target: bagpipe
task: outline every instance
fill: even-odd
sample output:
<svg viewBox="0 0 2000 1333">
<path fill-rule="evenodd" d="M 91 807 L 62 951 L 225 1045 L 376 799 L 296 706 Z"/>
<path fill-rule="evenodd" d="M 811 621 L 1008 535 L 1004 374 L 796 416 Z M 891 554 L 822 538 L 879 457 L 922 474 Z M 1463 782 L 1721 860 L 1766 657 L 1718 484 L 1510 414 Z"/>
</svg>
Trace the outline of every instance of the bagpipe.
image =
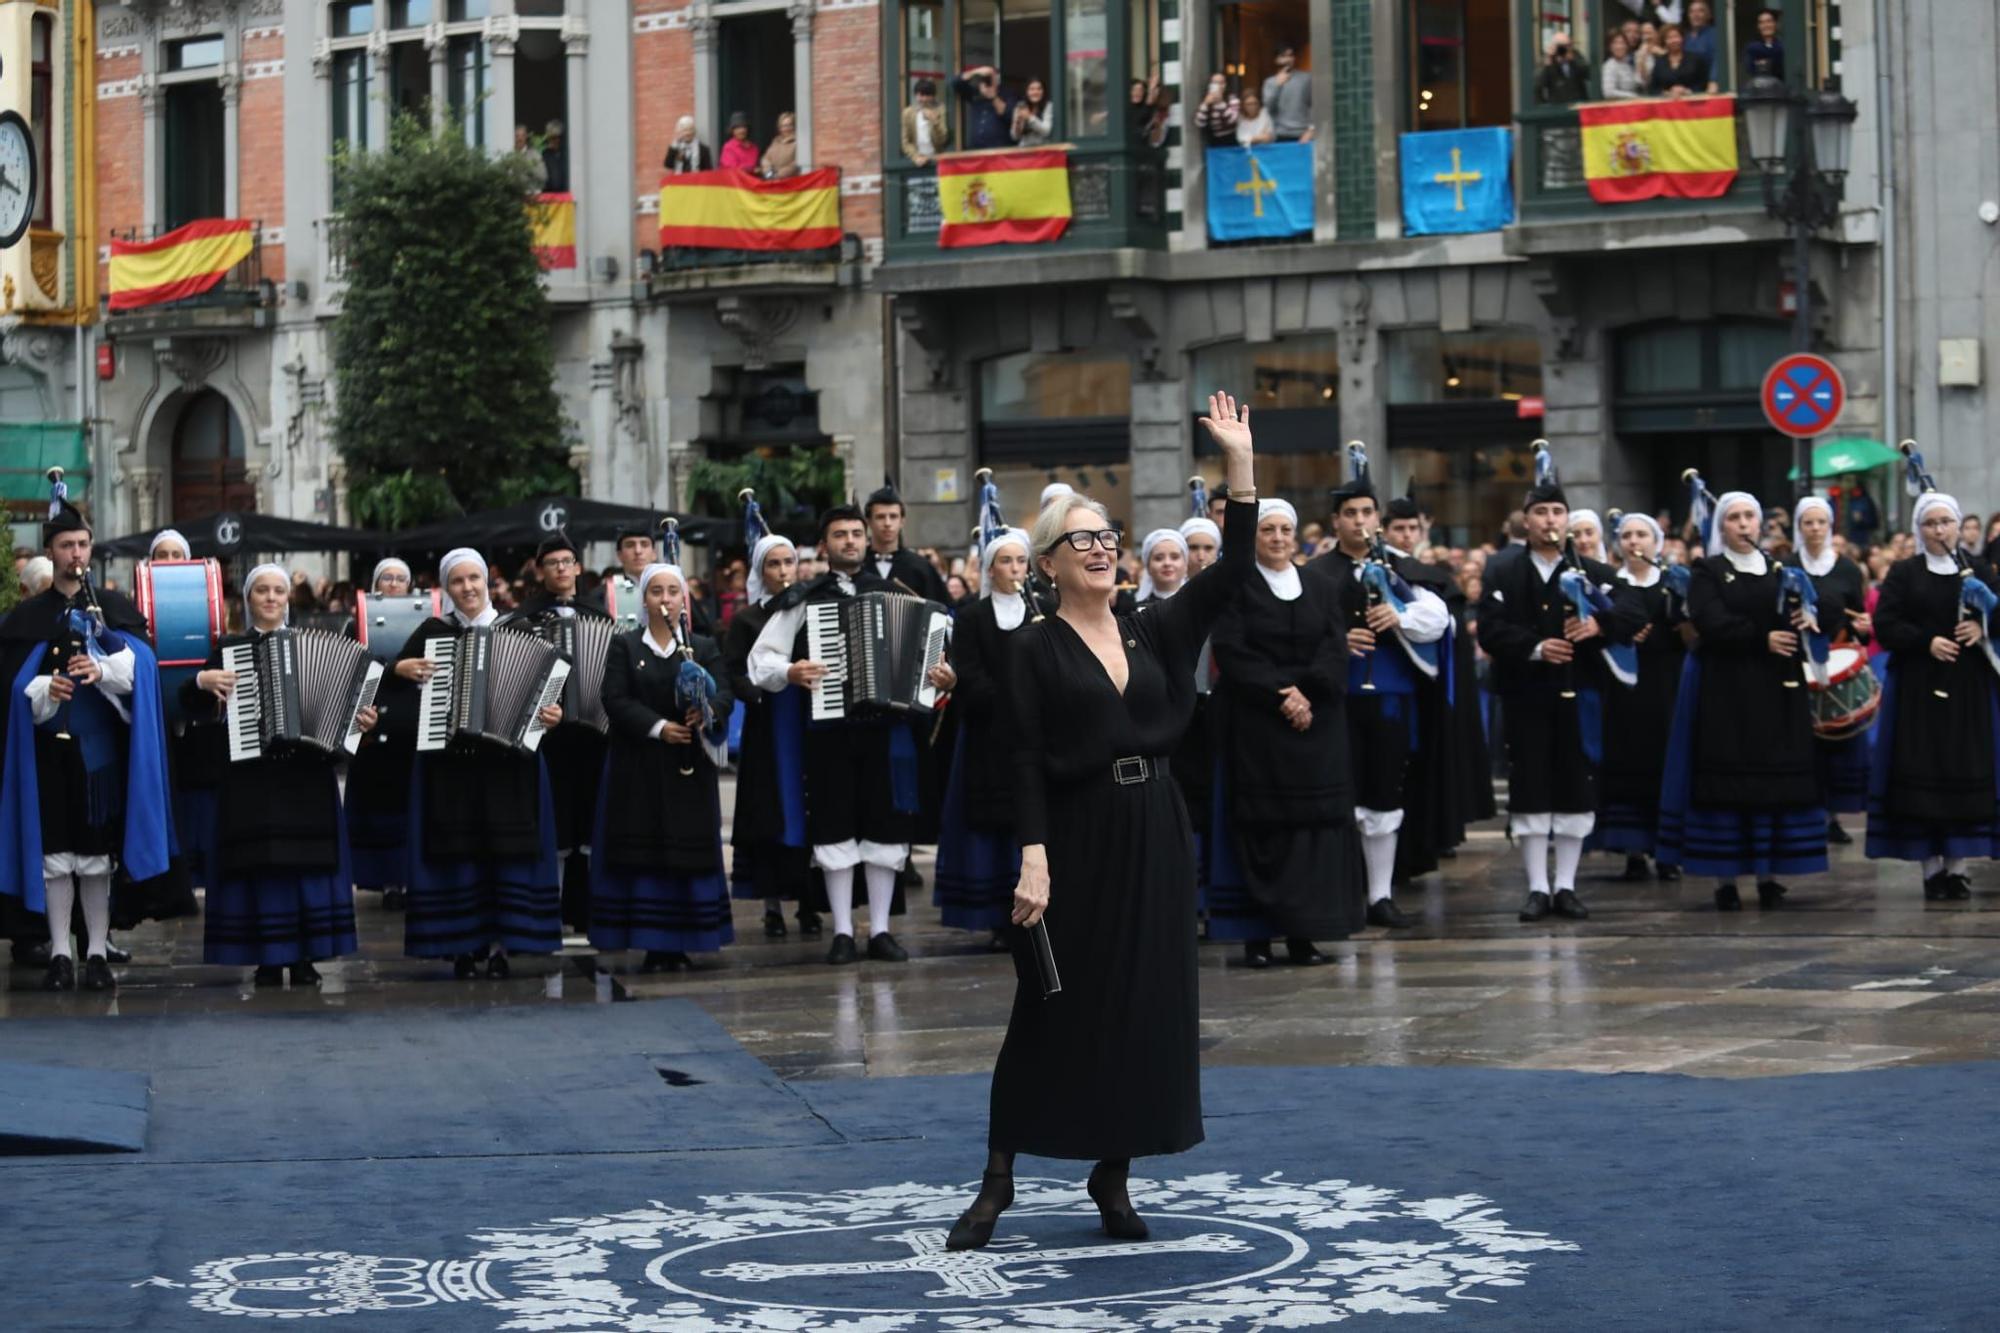
<svg viewBox="0 0 2000 1333">
<path fill-rule="evenodd" d="M 1563 563 L 1558 578 L 1559 591 L 1569 601 L 1574 617 L 1580 621 L 1611 612 L 1615 602 L 1607 590 L 1593 582 L 1576 551 L 1574 539 L 1565 537 L 1563 549 Z M 1627 687 L 1637 686 L 1638 678 L 1638 657 L 1635 645 L 1607 643 L 1601 645 L 1600 654 L 1614 680 Z"/>
<path fill-rule="evenodd" d="M 683 602 L 676 631 L 682 659 L 675 675 L 675 707 L 681 719 L 691 712 L 699 712 L 698 740 L 712 749 L 726 743 L 726 724 L 715 708 L 717 686 L 713 676 L 696 661 L 691 622 L 686 599 L 686 580 L 683 574 Z M 670 516 L 661 521 L 661 550 L 664 563 L 680 568 L 681 543 L 678 534 L 678 520 Z M 691 775 L 694 771 L 691 753 L 679 769 L 682 776 Z"/>
<path fill-rule="evenodd" d="M 50 643 L 50 651 L 64 664 L 78 656 L 87 656 L 95 660 L 107 656 L 102 642 L 109 625 L 91 580 L 87 562 L 78 561 L 67 572 L 80 583 L 82 606 L 70 605 L 60 618 L 55 639 Z M 54 523 L 67 505 L 67 486 L 63 480 L 65 469 L 54 465 L 44 474 L 52 486 L 47 518 Z M 57 709 L 58 738 L 69 739 L 67 724 L 70 703 L 64 700 Z"/>
<path fill-rule="evenodd" d="M 1996 673 L 2000 673 L 2000 655 L 1994 644 L 1991 624 L 1993 612 L 2000 598 L 1972 567 L 1955 533 L 1950 546 L 1959 579 L 1959 620 L 1975 622 L 1981 629 L 1980 647 Z M 1939 490 L 1913 439 L 1906 439 L 1897 446 L 1905 457 L 1906 491 L 1913 499 Z"/>
<path fill-rule="evenodd" d="M 1188 484 L 1190 495 L 1190 518 L 1206 518 L 1210 502 L 1210 496 L 1204 478 L 1198 474 L 1189 478 Z"/>
<path fill-rule="evenodd" d="M 1416 599 L 1416 591 L 1396 569 L 1385 542 L 1380 523 L 1370 535 L 1367 553 L 1357 567 L 1369 608 L 1387 604 L 1401 618 Z M 1399 632 L 1391 632 L 1413 667 L 1427 679 L 1438 678 L 1444 639 L 1421 644 L 1412 642 Z M 1365 443 L 1353 439 L 1344 446 L 1353 480 L 1366 483 L 1371 475 Z M 1360 689 L 1375 691 L 1373 676 L 1374 657 L 1370 654 Z"/>
<path fill-rule="evenodd" d="M 1832 638 L 1819 625 L 1816 589 L 1804 568 L 1782 565 L 1773 559 L 1768 561 L 1778 575 L 1777 610 L 1788 626 L 1792 625 L 1794 615 L 1798 615 L 1804 649 L 1802 665 L 1805 684 L 1815 691 L 1825 691 L 1831 682 L 1828 664 Z M 1718 501 L 1697 469 L 1689 468 L 1681 474 L 1690 491 L 1689 521 L 1700 534 L 1704 550 L 1716 550 L 1715 527 L 1721 516 L 1717 511 Z M 1787 680 L 1787 687 L 1796 687 L 1797 682 Z"/>
<path fill-rule="evenodd" d="M 1691 565 L 1668 562 L 1661 552 L 1651 555 L 1639 554 L 1638 558 L 1658 570 L 1666 597 L 1669 620 L 1676 622 L 1687 619 L 1687 599 L 1691 584 Z M 1620 539 L 1625 512 L 1616 508 L 1607 510 L 1606 517 L 1613 543 L 1619 544 L 1623 555 Z"/>
</svg>

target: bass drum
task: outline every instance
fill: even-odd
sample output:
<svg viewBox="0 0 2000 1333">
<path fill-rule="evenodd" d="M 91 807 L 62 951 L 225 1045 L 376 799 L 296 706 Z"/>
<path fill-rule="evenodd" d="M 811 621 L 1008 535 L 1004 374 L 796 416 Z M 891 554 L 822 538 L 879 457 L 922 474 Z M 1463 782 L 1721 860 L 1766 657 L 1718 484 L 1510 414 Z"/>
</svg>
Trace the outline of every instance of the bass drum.
<svg viewBox="0 0 2000 1333">
<path fill-rule="evenodd" d="M 1882 703 L 1882 688 L 1868 661 L 1867 653 L 1859 648 L 1843 645 L 1830 648 L 1824 682 L 1808 681 L 1813 730 L 1821 739 L 1832 741 L 1845 740 L 1862 733 L 1874 720 Z"/>
<path fill-rule="evenodd" d="M 182 684 L 200 671 L 224 633 L 226 616 L 219 561 L 208 558 L 182 561 L 140 561 L 135 569 L 134 600 L 146 621 L 160 670 L 163 709 L 170 727 L 183 723 L 180 700 Z"/>
<path fill-rule="evenodd" d="M 440 590 L 433 589 L 426 592 L 390 597 L 356 593 L 355 638 L 377 661 L 392 662 L 400 653 L 411 636 L 425 621 L 441 615 L 442 597 Z"/>
</svg>

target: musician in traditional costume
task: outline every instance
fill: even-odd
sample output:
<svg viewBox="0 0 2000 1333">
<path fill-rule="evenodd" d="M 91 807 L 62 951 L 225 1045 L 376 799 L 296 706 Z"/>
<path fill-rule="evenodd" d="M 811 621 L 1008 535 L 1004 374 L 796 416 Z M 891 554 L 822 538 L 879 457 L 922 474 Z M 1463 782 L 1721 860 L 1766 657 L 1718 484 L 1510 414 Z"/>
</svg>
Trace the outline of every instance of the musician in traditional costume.
<svg viewBox="0 0 2000 1333">
<path fill-rule="evenodd" d="M 214 805 L 224 757 L 220 747 L 207 745 L 197 730 L 190 729 L 180 712 L 178 691 L 163 679 L 161 700 L 168 719 L 168 748 L 178 852 L 166 877 L 145 887 L 154 895 L 163 890 L 181 904 L 171 915 L 192 915 L 195 910 L 193 891 L 196 885 L 205 883 L 216 853 L 213 843 Z M 190 561 L 191 545 L 183 534 L 172 528 L 162 528 L 150 540 L 147 562 Z M 169 915 L 142 904 L 135 913 L 130 899 L 140 892 L 138 885 L 114 886 L 114 928 L 122 928 L 144 917 Z M 130 957 L 114 943 L 109 946 L 109 959 L 115 964 L 127 962 Z"/>
<path fill-rule="evenodd" d="M 1991 565 L 1958 549 L 1959 505 L 1952 496 L 1931 490 L 1919 497 L 1912 517 L 1922 545 L 1919 553 L 1893 564 L 1883 581 L 1872 624 L 1878 639 L 1888 649 L 1885 697 L 1877 722 L 1866 837 L 1868 857 L 1921 863 L 1926 901 L 1962 901 L 1971 897 L 1968 859 L 2000 857 L 2000 793 L 1995 793 L 1996 749 L 2000 749 L 2000 661 L 1992 641 L 1995 576 Z"/>
<path fill-rule="evenodd" d="M 868 531 L 867 569 L 883 582 L 901 585 L 902 590 L 947 605 L 950 600 L 943 577 L 929 560 L 903 546 L 902 537 L 906 514 L 904 504 L 891 479 L 885 477 L 884 485 L 867 496 L 863 512 Z"/>
<path fill-rule="evenodd" d="M 1184 584 L 1189 572 L 1188 543 L 1177 528 L 1161 528 L 1148 533 L 1141 542 L 1141 574 L 1135 595 L 1135 605 L 1141 607 L 1172 598 Z"/>
<path fill-rule="evenodd" d="M 409 874 L 410 779 L 417 731 L 418 685 L 398 671 L 385 674 L 376 696 L 377 723 L 363 738 L 348 766 L 345 812 L 355 887 L 381 891 L 383 908 L 397 911 L 405 907 Z M 394 556 L 380 560 L 370 576 L 370 598 L 408 598 L 414 592 L 412 572 L 406 562 Z"/>
<path fill-rule="evenodd" d="M 1336 548 L 1307 565 L 1308 581 L 1323 584 L 1330 600 L 1331 626 L 1340 644 L 1339 679 L 1343 687 L 1347 748 L 1351 756 L 1354 811 L 1366 867 L 1366 924 L 1390 929 L 1419 924 L 1395 905 L 1392 885 L 1435 869 L 1450 797 L 1449 645 L 1438 648 L 1451 628 L 1450 613 L 1438 594 L 1418 584 L 1414 562 L 1377 543 L 1377 499 L 1366 471 L 1365 455 L 1356 459 L 1355 476 L 1333 493 Z"/>
<path fill-rule="evenodd" d="M 1087 1186 L 1108 1235 L 1142 1240 L 1149 1230 L 1130 1202 L 1126 1179 L 1132 1157 L 1181 1152 L 1202 1141 L 1193 849 L 1179 789 L 1168 780 L 1169 757 L 1192 711 L 1195 658 L 1213 623 L 1255 574 L 1255 496 L 1248 415 L 1218 394 L 1204 423 L 1223 450 L 1238 513 L 1228 527 L 1230 559 L 1192 579 L 1174 598 L 1128 618 L 1110 614 L 1119 540 L 1102 505 L 1076 496 L 1042 509 L 1030 536 L 1039 570 L 1062 601 L 1058 613 L 1016 632 L 1011 661 L 1015 813 L 1024 854 L 1012 921 L 1025 928 L 1045 920 L 1062 989 L 1046 995 L 1027 930 L 1016 934 L 1017 991 L 993 1078 L 987 1161 L 978 1197 L 947 1235 L 950 1250 L 983 1247 L 1012 1197 L 1016 1153 L 1096 1162 Z"/>
<path fill-rule="evenodd" d="M 93 589 L 88 578 L 92 534 L 83 516 L 69 505 L 58 473 L 43 542 L 55 574 L 50 588 L 18 604 L 0 627 L 0 678 L 7 690 L 0 726 L 0 900 L 10 907 L 8 928 L 17 940 L 34 938 L 33 916 L 44 916 L 51 945 L 43 989 L 68 992 L 77 985 L 72 939 L 76 909 L 81 907 L 86 940 L 82 985 L 90 991 L 115 988 L 109 953 L 114 868 L 137 882 L 166 874 L 173 848 L 165 731 L 156 662 L 138 608 L 116 591 Z"/>
<path fill-rule="evenodd" d="M 1825 814 L 1820 797 L 1801 648 L 1803 633 L 1814 626 L 1804 606 L 1790 604 L 1780 566 L 1758 548 L 1764 511 L 1753 495 L 1729 491 L 1714 506 L 1708 555 L 1692 565 L 1687 608 L 1700 640 L 1684 666 L 1662 786 L 1658 859 L 1719 880 L 1714 899 L 1719 911 L 1741 910 L 1738 877 L 1754 876 L 1762 909 L 1777 909 L 1788 891 L 1777 876 L 1824 872 L 1827 868 Z"/>
<path fill-rule="evenodd" d="M 1183 521 L 1178 530 L 1186 548 L 1187 576 L 1191 577 L 1215 562 L 1221 551 L 1221 527 L 1214 521 L 1204 516 L 1195 516 Z"/>
<path fill-rule="evenodd" d="M 1832 508 L 1825 498 L 1810 496 L 1799 501 L 1792 516 L 1796 548 L 1784 563 L 1803 569 L 1815 588 L 1818 622 L 1835 643 L 1865 649 L 1872 639 L 1872 619 L 1866 608 L 1866 578 L 1858 564 L 1834 550 Z M 1816 736 L 1815 756 L 1822 798 L 1828 813 L 1828 842 L 1846 845 L 1854 840 L 1841 824 L 1840 815 L 1866 810 L 1871 744 L 1866 726 L 1845 737 Z"/>
<path fill-rule="evenodd" d="M 655 559 L 654 529 L 647 523 L 631 523 L 618 528 L 615 539 L 619 570 L 602 581 L 581 599 L 588 608 L 614 617 L 628 630 L 640 627 L 644 620 L 637 590 L 637 579 Z"/>
<path fill-rule="evenodd" d="M 961 714 L 958 744 L 945 803 L 934 896 L 944 926 L 989 932 L 995 948 L 1008 948 L 1013 889 L 1019 878 L 1020 850 L 1014 823 L 1013 737 L 1007 702 L 1011 691 L 1012 645 L 1022 627 L 1036 617 L 1027 596 L 1030 537 L 1023 529 L 1003 527 L 985 541 L 980 552 L 980 600 L 955 618 L 952 649 L 957 681 L 953 705 Z"/>
<path fill-rule="evenodd" d="M 452 957 L 457 978 L 475 977 L 483 957 L 489 977 L 509 976 L 511 953 L 554 953 L 562 944 L 553 811 L 546 770 L 539 753 L 492 744 L 475 743 L 417 754 L 412 774 L 410 883 L 405 926 L 405 953 L 411 957 Z M 425 656 L 426 641 L 502 623 L 487 590 L 487 562 L 474 550 L 457 547 L 441 560 L 438 578 L 452 606 L 442 617 L 427 621 L 412 634 L 397 662 L 396 673 L 421 687 L 432 679 L 437 665 Z M 549 729 L 561 723 L 561 707 L 550 704 L 539 709 L 539 724 Z"/>
<path fill-rule="evenodd" d="M 1567 534 L 1574 543 L 1578 556 L 1584 559 L 1607 564 L 1615 563 L 1615 557 L 1606 550 L 1603 521 L 1595 510 L 1577 509 L 1570 512 Z"/>
<path fill-rule="evenodd" d="M 1428 589 L 1443 601 L 1451 617 L 1452 676 L 1449 703 L 1452 715 L 1449 734 L 1442 747 L 1449 752 L 1448 804 L 1437 829 L 1435 851 L 1439 858 L 1454 855 L 1468 823 L 1491 818 L 1496 814 L 1490 755 L 1477 670 L 1475 639 L 1468 622 L 1468 598 L 1452 569 L 1416 559 L 1425 541 L 1425 524 L 1419 504 L 1408 495 L 1390 499 L 1384 507 L 1383 541 L 1408 561 L 1396 567 L 1410 583 Z M 1398 839 L 1398 860 L 1405 856 L 1403 839 Z M 1399 870 L 1399 880 L 1408 876 Z"/>
<path fill-rule="evenodd" d="M 207 886 L 203 958 L 209 964 L 255 967 L 254 982 L 260 986 L 282 985 L 287 967 L 294 988 L 319 981 L 314 962 L 353 952 L 358 948 L 346 830 L 335 763 L 346 754 L 295 746 L 224 764 L 213 812 L 218 859 Z M 291 585 L 287 571 L 273 563 L 255 566 L 243 583 L 245 639 L 253 646 L 287 625 Z M 183 703 L 190 717 L 207 710 L 221 715 L 239 686 L 254 686 L 226 667 L 220 644 L 200 672 L 182 686 Z M 365 733 L 377 724 L 376 708 L 362 707 L 353 720 Z"/>
<path fill-rule="evenodd" d="M 858 958 L 853 919 L 853 880 L 858 867 L 865 877 L 869 916 L 868 956 L 879 961 L 905 961 L 909 955 L 888 931 L 898 872 L 907 862 L 918 807 L 917 740 L 910 724 L 899 718 L 847 717 L 807 724 L 804 735 L 807 834 L 815 867 L 823 874 L 834 931 L 826 961 L 839 966 Z M 896 590 L 863 565 L 867 547 L 866 525 L 859 510 L 843 505 L 825 510 L 820 519 L 819 546 L 829 572 L 782 595 L 748 655 L 750 681 L 770 695 L 793 685 L 811 691 L 827 673 L 827 665 L 807 652 L 807 607 L 844 599 L 862 592 Z M 929 673 L 933 688 L 948 690 L 955 678 L 948 664 L 940 664 Z"/>
<path fill-rule="evenodd" d="M 592 836 L 593 858 L 590 942 L 602 952 L 643 949 L 642 972 L 688 970 L 691 954 L 716 952 L 734 939 L 728 883 L 722 854 L 718 767 L 726 758 L 722 726 L 732 705 L 731 686 L 718 644 L 688 630 L 686 577 L 677 565 L 655 562 L 638 581 L 648 614 L 647 628 L 618 636 L 611 644 L 604 680 L 604 707 L 612 723 L 608 759 Z M 712 692 L 706 705 L 686 701 L 680 677 L 690 663 L 707 672 Z"/>
<path fill-rule="evenodd" d="M 1597 591 L 1613 583 L 1615 570 L 1573 554 L 1565 539 L 1569 513 L 1566 496 L 1545 449 L 1538 450 L 1536 477 L 1523 502 L 1528 542 L 1501 549 L 1486 563 L 1477 626 L 1478 641 L 1491 660 L 1493 691 L 1501 698 L 1509 774 L 1508 826 L 1522 849 L 1529 890 L 1519 915 L 1522 922 L 1538 922 L 1553 914 L 1581 920 L 1590 914 L 1575 889 L 1584 841 L 1595 825 L 1603 742 L 1603 694 L 1610 686 L 1602 659 L 1602 646 L 1628 638 L 1637 628 L 1637 613 L 1615 609 L 1579 617 L 1562 581 L 1566 573 Z"/>
<path fill-rule="evenodd" d="M 1195 839 L 1198 882 L 1203 889 L 1201 914 L 1206 917 L 1205 892 L 1209 864 L 1208 845 L 1212 833 L 1216 753 L 1209 710 L 1216 672 L 1210 647 L 1205 639 L 1196 662 L 1193 713 L 1172 756 L 1172 776 L 1183 795 Z M 1211 500 L 1205 485 L 1197 490 L 1191 480 L 1191 502 L 1196 512 L 1178 526 L 1186 553 L 1186 573 L 1181 583 L 1215 563 L 1221 553 L 1222 530 L 1207 514 Z"/>
<path fill-rule="evenodd" d="M 1606 700 L 1601 809 L 1587 849 L 1625 853 L 1625 881 L 1678 881 L 1682 871 L 1670 861 L 1647 862 L 1656 855 L 1660 796 L 1667 751 L 1684 661 L 1695 636 L 1686 608 L 1685 571 L 1669 571 L 1659 564 L 1665 536 L 1656 521 L 1642 512 L 1616 515 L 1616 539 L 1622 558 L 1616 575 L 1624 593 L 1645 617 L 1632 638 L 1639 666 L 1634 687 L 1611 689 Z"/>
<path fill-rule="evenodd" d="M 564 722 L 543 737 L 540 748 L 548 771 L 554 815 L 554 834 L 563 886 L 563 920 L 573 927 L 586 930 L 589 925 L 591 832 L 598 808 L 598 785 L 605 766 L 607 735 L 575 715 L 566 715 Z M 543 590 L 518 608 L 521 618 L 540 624 L 559 618 L 601 614 L 577 595 L 578 581 L 582 568 L 579 550 L 564 531 L 542 540 L 535 555 Z"/>
<path fill-rule="evenodd" d="M 758 688 L 749 678 L 749 654 L 770 616 L 772 601 L 794 584 L 799 560 L 794 542 L 781 535 L 764 531 L 752 544 L 744 607 L 731 619 L 722 652 L 733 696 L 743 710 L 731 835 L 731 884 L 733 898 L 763 901 L 765 938 L 784 939 L 788 933 L 783 907 L 794 902 L 801 936 L 817 939 L 822 931 L 806 827 L 803 764 L 805 690 L 789 685 L 774 694 Z"/>
</svg>

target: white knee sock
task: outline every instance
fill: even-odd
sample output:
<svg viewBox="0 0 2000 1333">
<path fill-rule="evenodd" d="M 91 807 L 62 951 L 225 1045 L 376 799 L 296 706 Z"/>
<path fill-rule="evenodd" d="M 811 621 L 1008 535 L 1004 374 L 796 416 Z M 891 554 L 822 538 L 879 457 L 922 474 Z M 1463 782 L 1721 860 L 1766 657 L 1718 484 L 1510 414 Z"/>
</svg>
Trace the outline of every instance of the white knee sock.
<svg viewBox="0 0 2000 1333">
<path fill-rule="evenodd" d="M 109 875 L 80 876 L 80 899 L 86 926 L 87 940 L 86 957 L 107 957 L 109 948 L 111 879 Z"/>
<path fill-rule="evenodd" d="M 848 866 L 837 869 L 822 869 L 835 935 L 853 935 L 853 913 L 852 904 L 854 867 Z"/>
<path fill-rule="evenodd" d="M 1555 853 L 1555 869 L 1554 880 L 1556 891 L 1574 890 L 1583 847 L 1583 839 L 1576 836 L 1557 834 L 1552 837 Z"/>
<path fill-rule="evenodd" d="M 1367 875 L 1369 905 L 1391 898 L 1393 875 L 1398 834 L 1393 832 L 1363 836 L 1362 842 Z"/>
<path fill-rule="evenodd" d="M 1550 835 L 1545 833 L 1530 833 L 1521 835 L 1520 840 L 1530 893 L 1549 894 L 1547 857 Z"/>
<path fill-rule="evenodd" d="M 1922 866 L 1925 878 L 1929 879 L 1943 872 L 1945 865 L 1945 859 L 1940 856 L 1930 856 L 1925 859 Z"/>
<path fill-rule="evenodd" d="M 871 937 L 886 933 L 889 929 L 894 890 L 899 873 L 897 869 L 869 863 L 864 866 L 869 909 Z"/>
<path fill-rule="evenodd" d="M 51 938 L 51 957 L 72 957 L 72 919 L 75 900 L 75 884 L 71 876 L 67 873 L 55 876 L 45 876 L 45 911 Z"/>
</svg>

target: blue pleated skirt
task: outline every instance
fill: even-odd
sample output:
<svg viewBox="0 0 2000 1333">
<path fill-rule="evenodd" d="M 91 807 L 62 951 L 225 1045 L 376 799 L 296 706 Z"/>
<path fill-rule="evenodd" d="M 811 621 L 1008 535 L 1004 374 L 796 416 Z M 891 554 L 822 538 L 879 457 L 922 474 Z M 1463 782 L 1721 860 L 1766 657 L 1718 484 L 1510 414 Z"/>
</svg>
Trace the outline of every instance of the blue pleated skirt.
<svg viewBox="0 0 2000 1333">
<path fill-rule="evenodd" d="M 997 931 L 1010 924 L 1014 891 L 1019 879 L 1021 860 L 1020 845 L 1011 830 L 980 829 L 967 826 L 964 786 L 964 731 L 962 727 L 943 804 L 933 900 L 946 927 L 979 931 Z"/>
<path fill-rule="evenodd" d="M 649 872 L 637 873 L 602 866 L 594 868 L 591 884 L 591 912 L 588 936 L 593 947 L 606 952 L 636 949 L 651 951 L 694 953 L 716 952 L 734 940 L 729 884 L 720 870 L 694 875 Z"/>
<path fill-rule="evenodd" d="M 174 793 L 175 829 L 182 861 L 193 885 L 208 885 L 216 863 L 217 791 L 213 788 L 179 788 Z"/>
<path fill-rule="evenodd" d="M 204 916 L 204 961 L 209 964 L 243 966 L 284 966 L 356 953 L 358 944 L 347 839 L 343 830 L 338 838 L 339 862 L 330 872 L 296 874 L 268 872 L 244 877 L 210 874 Z"/>
<path fill-rule="evenodd" d="M 409 881 L 408 820 L 403 814 L 355 813 L 349 816 L 351 832 L 359 837 L 360 844 L 351 849 L 356 887 L 378 890 L 391 887 L 406 887 Z"/>
<path fill-rule="evenodd" d="M 1871 743 L 1874 735 L 1873 728 L 1838 742 L 1816 741 L 1816 758 L 1822 795 L 1828 811 L 1835 814 L 1860 813 L 1868 808 Z"/>
<path fill-rule="evenodd" d="M 423 856 L 421 816 L 424 797 L 424 765 L 419 762 L 411 782 L 411 847 L 405 932 L 405 955 L 413 957 L 455 957 L 498 944 L 510 953 L 552 953 L 561 948 L 560 877 L 553 837 L 554 815 L 545 766 L 541 769 L 539 787 L 541 839 L 536 858 L 516 861 L 471 859 L 436 862 Z"/>
</svg>

